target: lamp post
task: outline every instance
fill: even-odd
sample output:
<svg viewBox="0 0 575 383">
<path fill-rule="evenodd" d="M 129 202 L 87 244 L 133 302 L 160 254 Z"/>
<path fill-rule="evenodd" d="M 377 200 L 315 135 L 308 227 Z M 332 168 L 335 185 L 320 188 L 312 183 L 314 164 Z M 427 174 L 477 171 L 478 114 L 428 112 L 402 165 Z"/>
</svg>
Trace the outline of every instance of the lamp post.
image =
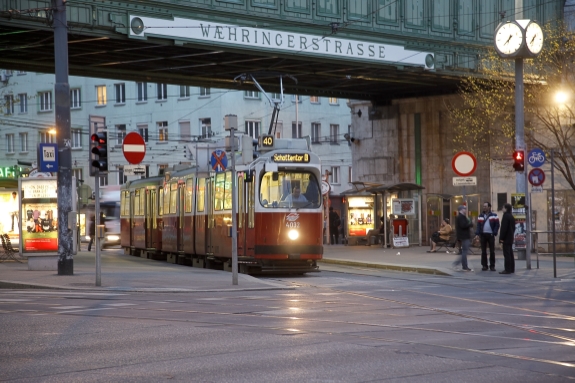
<svg viewBox="0 0 575 383">
<path fill-rule="evenodd" d="M 225 130 L 230 130 L 231 152 L 232 180 L 232 231 L 231 235 L 232 241 L 232 281 L 233 285 L 238 285 L 238 263 L 237 240 L 237 219 L 236 215 L 237 207 L 237 188 L 236 181 L 235 158 L 235 141 L 234 132 L 237 127 L 237 115 L 226 115 L 224 119 Z"/>
</svg>

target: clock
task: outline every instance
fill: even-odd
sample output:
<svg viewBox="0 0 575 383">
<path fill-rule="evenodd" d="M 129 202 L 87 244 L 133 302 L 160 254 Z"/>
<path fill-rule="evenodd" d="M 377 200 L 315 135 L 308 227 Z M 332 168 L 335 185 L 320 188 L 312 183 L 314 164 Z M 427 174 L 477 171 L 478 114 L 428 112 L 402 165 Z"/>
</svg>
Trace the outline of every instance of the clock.
<svg viewBox="0 0 575 383">
<path fill-rule="evenodd" d="M 495 32 L 495 47 L 499 55 L 503 57 L 511 57 L 517 54 L 522 48 L 524 39 L 523 36 L 523 29 L 519 25 L 514 22 L 506 22 L 498 26 Z"/>
<path fill-rule="evenodd" d="M 526 46 L 529 52 L 533 55 L 537 55 L 541 52 L 543 45 L 543 40 L 544 40 L 542 28 L 536 22 L 532 22 L 528 24 L 528 25 L 525 31 L 526 42 Z"/>
</svg>

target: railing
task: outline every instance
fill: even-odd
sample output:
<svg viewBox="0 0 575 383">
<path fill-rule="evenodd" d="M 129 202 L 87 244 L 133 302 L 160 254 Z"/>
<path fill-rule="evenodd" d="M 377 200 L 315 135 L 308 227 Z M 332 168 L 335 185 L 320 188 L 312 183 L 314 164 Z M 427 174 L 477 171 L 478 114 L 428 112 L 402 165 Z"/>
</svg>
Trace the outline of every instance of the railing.
<svg viewBox="0 0 575 383">
<path fill-rule="evenodd" d="M 575 238 L 569 241 L 562 241 L 540 242 L 538 239 L 538 234 L 547 234 L 552 236 L 554 234 L 570 234 L 575 235 L 575 231 L 551 231 L 533 230 L 530 232 L 531 236 L 531 240 L 532 248 L 535 248 L 536 254 L 537 269 L 539 269 L 539 255 L 553 255 L 553 264 L 555 276 L 556 278 L 556 255 L 575 255 Z M 569 252 L 559 252 L 555 251 L 555 246 L 553 246 L 553 252 L 539 252 L 539 245 L 558 245 L 574 245 L 574 250 Z M 575 263 L 575 257 L 574 260 Z"/>
</svg>

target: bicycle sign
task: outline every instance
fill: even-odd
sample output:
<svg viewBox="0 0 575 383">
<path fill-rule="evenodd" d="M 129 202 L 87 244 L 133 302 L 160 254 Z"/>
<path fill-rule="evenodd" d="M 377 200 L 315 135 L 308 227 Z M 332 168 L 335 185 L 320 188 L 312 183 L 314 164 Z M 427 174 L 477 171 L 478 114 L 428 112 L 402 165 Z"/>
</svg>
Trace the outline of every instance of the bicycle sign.
<svg viewBox="0 0 575 383">
<path fill-rule="evenodd" d="M 530 165 L 535 168 L 537 168 L 541 167 L 544 163 L 546 159 L 545 154 L 541 149 L 537 148 L 535 148 L 530 151 L 527 159 L 529 164 Z"/>
</svg>

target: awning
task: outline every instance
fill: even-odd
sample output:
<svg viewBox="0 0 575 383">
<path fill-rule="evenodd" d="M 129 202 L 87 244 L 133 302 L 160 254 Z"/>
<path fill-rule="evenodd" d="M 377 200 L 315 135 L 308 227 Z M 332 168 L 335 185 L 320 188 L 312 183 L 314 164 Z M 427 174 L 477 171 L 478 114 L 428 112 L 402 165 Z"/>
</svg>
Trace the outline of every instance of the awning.
<svg viewBox="0 0 575 383">
<path fill-rule="evenodd" d="M 367 188 L 366 191 L 374 194 L 381 193 L 393 193 L 403 191 L 419 190 L 426 189 L 422 186 L 417 184 L 411 183 L 399 183 L 397 184 L 376 186 Z"/>
</svg>

